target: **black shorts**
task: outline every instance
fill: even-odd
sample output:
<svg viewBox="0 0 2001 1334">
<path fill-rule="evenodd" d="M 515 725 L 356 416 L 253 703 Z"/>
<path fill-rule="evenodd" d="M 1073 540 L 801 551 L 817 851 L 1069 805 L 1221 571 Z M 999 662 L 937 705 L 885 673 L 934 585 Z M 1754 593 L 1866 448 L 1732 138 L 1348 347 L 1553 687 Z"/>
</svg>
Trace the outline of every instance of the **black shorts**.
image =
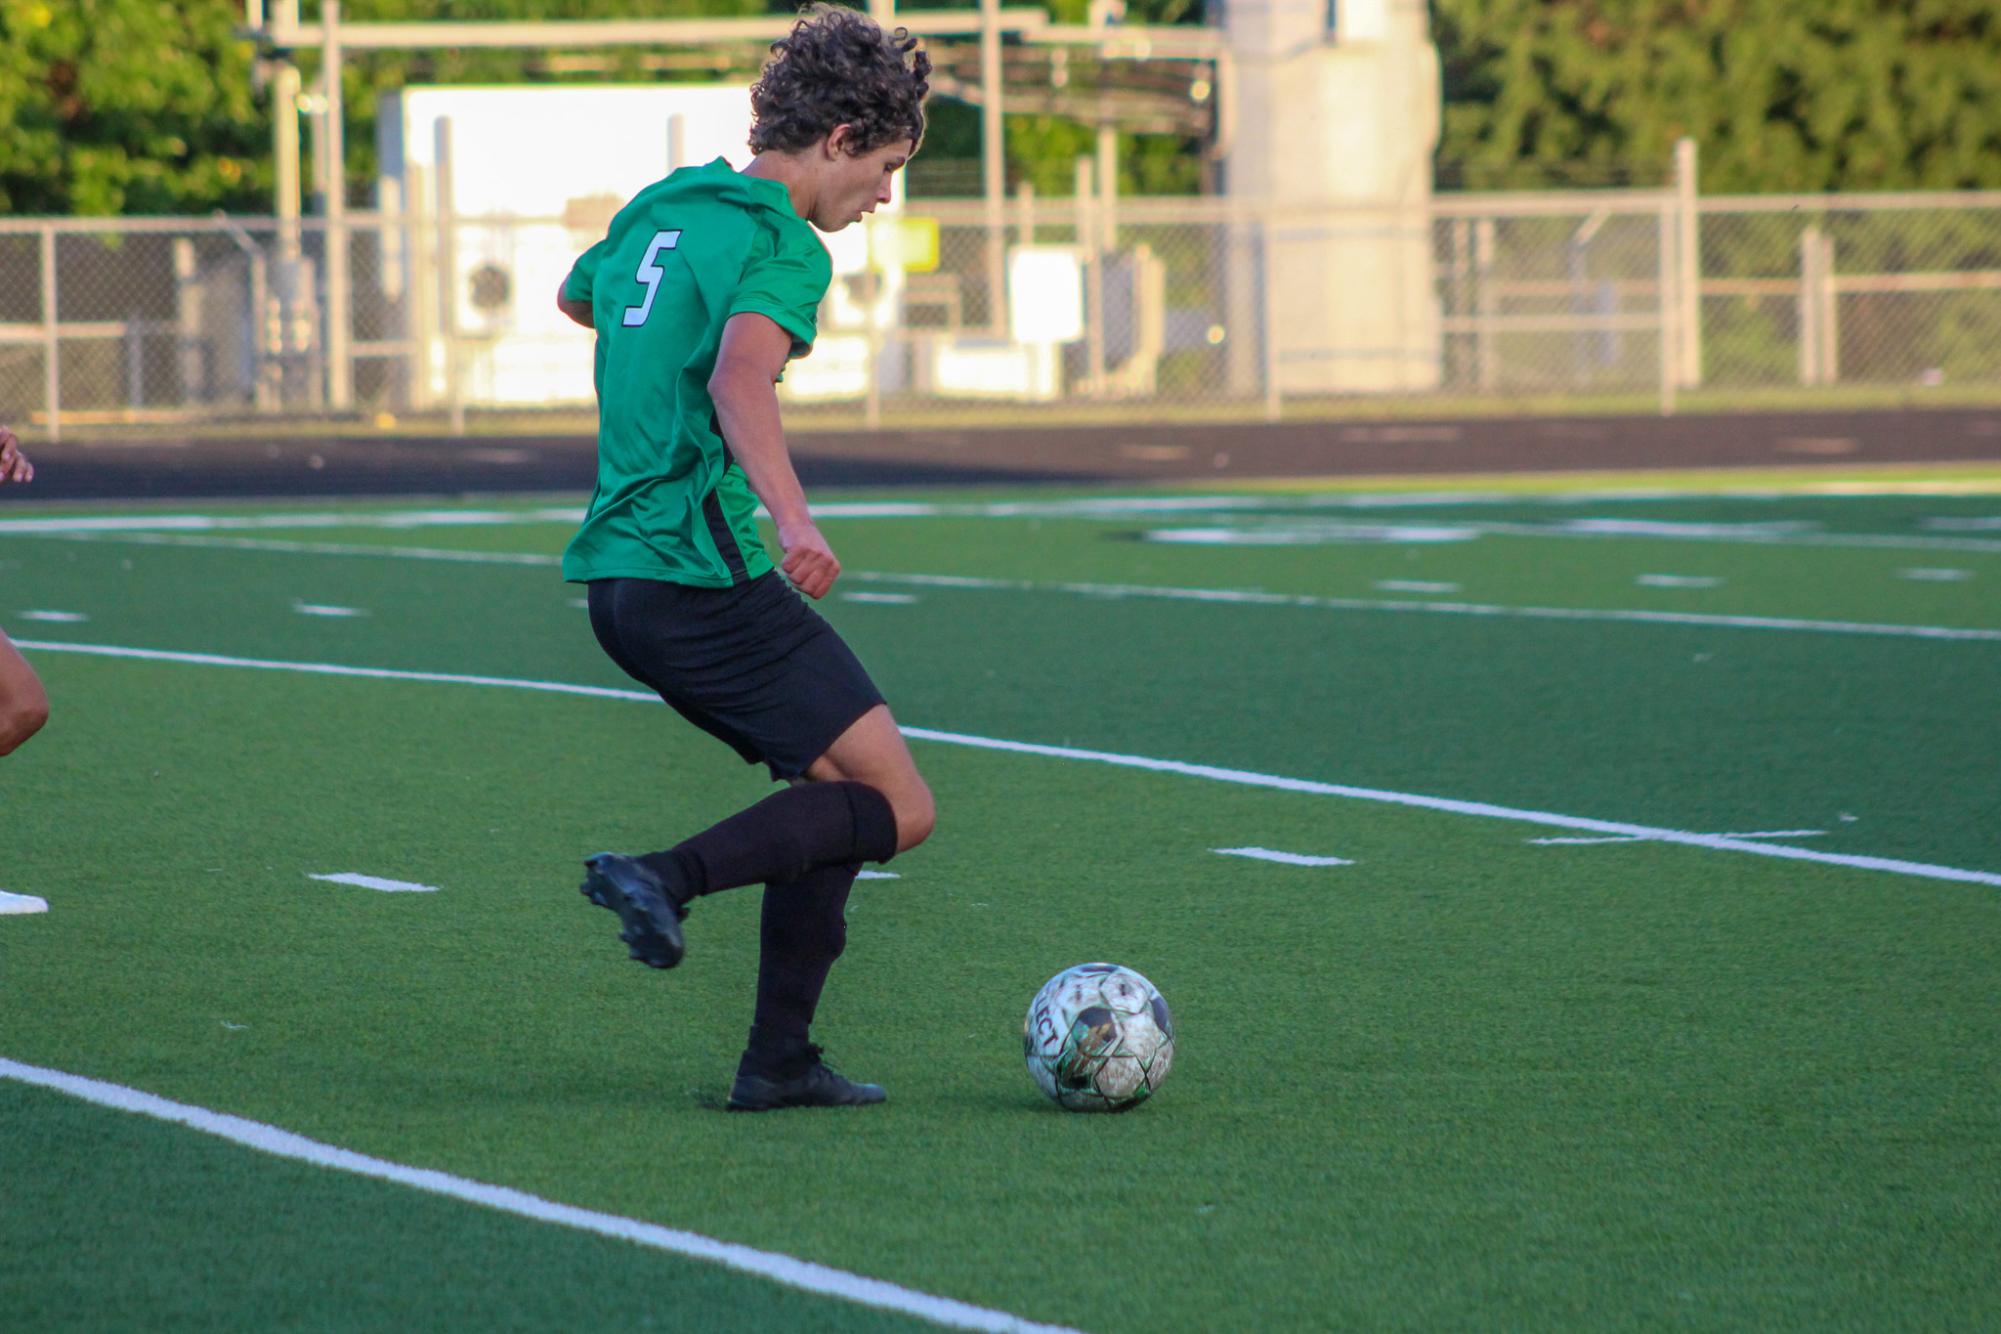
<svg viewBox="0 0 2001 1334">
<path fill-rule="evenodd" d="M 733 747 L 749 763 L 764 762 L 778 781 L 800 776 L 845 730 L 884 699 L 854 654 L 825 620 L 775 571 L 731 588 L 705 588 L 637 578 L 602 579 L 587 584 L 591 626 L 601 646 L 623 671 L 655 691 L 688 720 Z"/>
</svg>

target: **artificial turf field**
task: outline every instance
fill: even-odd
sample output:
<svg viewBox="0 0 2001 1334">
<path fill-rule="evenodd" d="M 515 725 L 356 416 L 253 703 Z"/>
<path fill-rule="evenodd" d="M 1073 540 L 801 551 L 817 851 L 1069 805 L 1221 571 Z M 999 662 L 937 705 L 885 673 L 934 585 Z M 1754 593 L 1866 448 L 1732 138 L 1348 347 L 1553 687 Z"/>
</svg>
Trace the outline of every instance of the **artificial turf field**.
<svg viewBox="0 0 2001 1334">
<path fill-rule="evenodd" d="M 1504 1326 L 1987 1327 L 2001 1314 L 2001 478 L 1973 473 L 1744 494 L 1168 492 L 818 496 L 847 575 L 823 606 L 888 694 L 940 802 L 936 837 L 858 888 L 817 1033 L 843 1068 L 889 1087 L 881 1109 L 731 1118 L 718 1111 L 748 1019 L 757 894 L 740 890 L 699 903 L 678 971 L 640 969 L 574 887 L 582 855 L 663 846 L 764 794 L 760 773 L 653 703 L 603 658 L 554 563 L 578 501 L 0 509 L 0 619 L 49 684 L 54 720 L 0 769 L 0 890 L 47 901 L 46 913 L 0 915 L 0 1323 L 7 1327 L 870 1328 L 905 1326 L 915 1293 L 974 1303 L 932 1317 L 1100 1329 Z M 24 1081 L 28 1067 L 123 1086 L 384 1160 L 884 1280 L 892 1309 L 254 1149 Z M 1127 1117 L 1067 1115 L 1040 1099 L 1019 1062 L 1021 1011 L 1048 974 L 1099 957 L 1142 969 L 1174 1005 L 1180 1051 L 1164 1091 Z M 436 888 L 399 894 L 309 878 L 343 871 Z M 1299 866 L 1216 851 L 1247 847 L 1344 862 Z"/>
</svg>

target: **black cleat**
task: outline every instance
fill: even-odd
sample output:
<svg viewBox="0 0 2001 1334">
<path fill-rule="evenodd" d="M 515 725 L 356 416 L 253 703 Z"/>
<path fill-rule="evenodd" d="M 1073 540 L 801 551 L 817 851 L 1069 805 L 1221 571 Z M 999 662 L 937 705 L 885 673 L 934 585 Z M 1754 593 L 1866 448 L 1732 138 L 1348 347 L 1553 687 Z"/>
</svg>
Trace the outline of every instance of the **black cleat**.
<svg viewBox="0 0 2001 1334">
<path fill-rule="evenodd" d="M 633 858 L 602 852 L 585 861 L 587 873 L 579 891 L 589 900 L 616 913 L 622 921 L 621 940 L 628 944 L 630 957 L 662 970 L 679 964 L 686 950 L 680 923 L 688 910 L 651 870 Z"/>
<path fill-rule="evenodd" d="M 797 1107 L 857 1106 L 884 1103 L 886 1096 L 882 1086 L 852 1081 L 821 1062 L 819 1047 L 808 1046 L 802 1071 L 791 1077 L 762 1074 L 746 1065 L 740 1067 L 726 1104 L 726 1111 L 751 1112 Z"/>
</svg>

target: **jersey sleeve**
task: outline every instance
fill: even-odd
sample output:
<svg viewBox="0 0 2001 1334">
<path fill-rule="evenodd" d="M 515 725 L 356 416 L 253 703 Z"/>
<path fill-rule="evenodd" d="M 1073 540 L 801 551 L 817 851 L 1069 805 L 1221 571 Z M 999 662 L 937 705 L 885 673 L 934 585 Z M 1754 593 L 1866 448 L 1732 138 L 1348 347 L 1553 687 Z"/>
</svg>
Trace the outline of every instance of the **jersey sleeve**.
<svg viewBox="0 0 2001 1334">
<path fill-rule="evenodd" d="M 818 310 L 832 278 L 831 261 L 824 246 L 808 231 L 802 228 L 777 230 L 769 243 L 755 245 L 728 309 L 728 316 L 751 312 L 767 316 L 792 337 L 791 358 L 807 356 L 816 338 Z"/>
<path fill-rule="evenodd" d="M 575 301 L 588 302 L 593 299 L 593 285 L 598 268 L 609 243 L 608 236 L 590 247 L 573 265 L 563 284 L 562 292 L 565 298 Z"/>
</svg>

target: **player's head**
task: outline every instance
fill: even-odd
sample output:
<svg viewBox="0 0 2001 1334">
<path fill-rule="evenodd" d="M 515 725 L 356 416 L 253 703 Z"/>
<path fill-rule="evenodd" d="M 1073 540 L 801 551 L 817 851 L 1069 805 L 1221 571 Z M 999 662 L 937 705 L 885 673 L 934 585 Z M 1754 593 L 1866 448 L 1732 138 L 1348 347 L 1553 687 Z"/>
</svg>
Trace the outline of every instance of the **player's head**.
<svg viewBox="0 0 2001 1334">
<path fill-rule="evenodd" d="M 754 119 L 748 146 L 757 154 L 779 153 L 811 164 L 820 185 L 810 220 L 825 230 L 837 230 L 888 199 L 890 176 L 915 152 L 925 129 L 923 106 L 932 63 L 903 27 L 887 32 L 859 11 L 817 3 L 806 8 L 790 34 L 772 45 L 772 55 L 751 92 Z"/>
</svg>

